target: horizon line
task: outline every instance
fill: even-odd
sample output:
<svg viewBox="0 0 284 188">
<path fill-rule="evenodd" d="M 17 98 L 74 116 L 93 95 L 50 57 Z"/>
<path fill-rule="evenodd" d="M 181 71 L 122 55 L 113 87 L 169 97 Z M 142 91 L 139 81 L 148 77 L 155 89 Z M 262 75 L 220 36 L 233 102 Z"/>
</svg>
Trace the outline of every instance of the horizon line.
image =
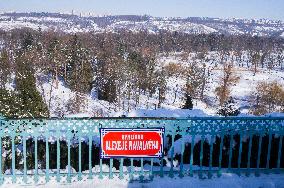
<svg viewBox="0 0 284 188">
<path fill-rule="evenodd" d="M 36 11 L 28 11 L 24 12 L 20 11 L 16 11 L 10 10 L 12 11 L 0 11 L 0 15 L 4 14 L 15 13 L 35 13 L 39 14 L 42 13 L 53 14 L 72 15 L 82 17 L 97 17 L 116 16 L 146 16 L 154 18 L 176 18 L 180 19 L 197 18 L 202 18 L 219 19 L 228 20 L 232 19 L 239 20 L 262 20 L 277 21 L 284 22 L 284 20 L 279 19 L 267 18 L 251 18 L 231 17 L 225 17 L 227 18 L 218 17 L 198 16 L 188 16 L 184 17 L 178 16 L 154 16 L 147 14 L 113 14 L 109 13 L 101 14 L 94 14 L 94 12 L 88 12 L 86 13 L 72 10 L 70 11 L 56 12 Z"/>
</svg>

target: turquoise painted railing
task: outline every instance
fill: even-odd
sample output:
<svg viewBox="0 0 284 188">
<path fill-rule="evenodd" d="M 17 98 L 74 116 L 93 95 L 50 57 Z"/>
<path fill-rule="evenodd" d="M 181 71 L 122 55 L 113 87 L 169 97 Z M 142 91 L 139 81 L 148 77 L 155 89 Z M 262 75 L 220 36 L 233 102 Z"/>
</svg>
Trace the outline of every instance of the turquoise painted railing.
<svg viewBox="0 0 284 188">
<path fill-rule="evenodd" d="M 79 181 L 85 178 L 91 179 L 95 177 L 102 178 L 106 176 L 112 178 L 117 175 L 120 179 L 127 178 L 131 180 L 148 181 L 157 176 L 181 177 L 186 176 L 192 176 L 195 172 L 201 178 L 210 178 L 215 175 L 221 176 L 222 172 L 229 172 L 248 175 L 254 172 L 257 176 L 263 173 L 281 173 L 284 169 L 284 149 L 283 145 L 284 125 L 284 118 L 268 117 L 210 117 L 179 119 L 149 118 L 78 118 L 50 119 L 10 119 L 1 117 L 0 122 L 0 142 L 1 146 L 0 184 L 9 178 L 14 184 L 20 179 L 25 183 L 37 183 L 43 179 L 47 182 L 54 178 L 57 182 L 67 181 L 65 182 Z M 99 158 L 99 128 L 103 127 L 130 128 L 136 128 L 159 127 L 165 127 L 165 148 L 164 159 L 145 158 L 138 159 L 134 158 L 114 159 L 103 160 Z"/>
</svg>

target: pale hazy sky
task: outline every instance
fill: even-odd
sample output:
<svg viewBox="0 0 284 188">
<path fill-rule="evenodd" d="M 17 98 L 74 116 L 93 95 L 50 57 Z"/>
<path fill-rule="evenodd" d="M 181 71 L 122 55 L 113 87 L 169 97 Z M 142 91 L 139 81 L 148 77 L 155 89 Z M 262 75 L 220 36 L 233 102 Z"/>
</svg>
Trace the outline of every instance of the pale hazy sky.
<svg viewBox="0 0 284 188">
<path fill-rule="evenodd" d="M 241 18 L 266 18 L 280 20 L 284 20 L 284 0 L 0 0 L 0 12 L 12 11 L 21 12 L 70 12 L 73 10 L 78 13 L 81 12 L 87 13 L 120 15 L 121 14 L 135 14 L 141 15 L 145 14 L 155 16 L 182 17 L 190 17 L 194 16 L 230 18 L 234 17 Z"/>
</svg>

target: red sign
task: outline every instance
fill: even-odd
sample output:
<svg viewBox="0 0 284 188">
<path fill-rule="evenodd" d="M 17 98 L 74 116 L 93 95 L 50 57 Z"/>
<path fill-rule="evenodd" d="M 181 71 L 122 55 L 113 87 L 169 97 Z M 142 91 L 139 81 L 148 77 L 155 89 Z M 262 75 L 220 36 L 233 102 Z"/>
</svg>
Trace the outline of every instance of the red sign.
<svg viewBox="0 0 284 188">
<path fill-rule="evenodd" d="M 163 151 L 163 146 L 164 128 L 159 128 L 139 129 L 141 128 L 132 129 L 102 128 L 100 130 L 101 149 L 100 156 L 102 158 L 110 158 L 129 157 L 133 157 L 133 158 L 137 157 L 141 158 L 142 157 L 153 157 L 158 158 L 162 157 Z"/>
</svg>

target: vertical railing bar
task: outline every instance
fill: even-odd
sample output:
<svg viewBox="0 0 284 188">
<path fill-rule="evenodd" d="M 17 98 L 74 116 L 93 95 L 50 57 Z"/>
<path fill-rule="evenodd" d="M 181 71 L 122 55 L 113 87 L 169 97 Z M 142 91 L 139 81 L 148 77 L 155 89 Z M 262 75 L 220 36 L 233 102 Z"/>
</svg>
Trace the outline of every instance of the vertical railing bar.
<svg viewBox="0 0 284 188">
<path fill-rule="evenodd" d="M 103 177 L 102 163 L 102 159 L 100 159 L 100 168 L 99 179 L 102 179 Z"/>
<path fill-rule="evenodd" d="M 144 166 L 143 162 L 144 164 L 143 159 L 142 157 L 140 160 L 141 161 L 140 166 L 141 167 L 140 171 L 139 175 L 140 173 L 139 178 L 141 183 L 142 182 L 144 178 L 144 173 L 143 175 L 144 171 Z"/>
<path fill-rule="evenodd" d="M 3 145 L 2 140 L 3 132 L 1 132 L 0 135 L 0 164 L 1 162 L 0 167 L 0 187 L 4 182 L 4 169 L 2 164 L 2 160 L 5 161 L 5 158 L 8 156 L 4 157 L 2 155 L 2 151 L 3 147 L 2 149 Z M 3 122 L 4 118 L 0 116 L 0 127 L 4 126 L 5 124 Z M 2 169 L 3 167 L 3 171 Z"/>
<path fill-rule="evenodd" d="M 123 158 L 121 158 L 120 161 L 120 165 L 119 170 L 120 170 L 119 174 L 119 178 L 122 179 L 124 178 L 123 171 Z"/>
<path fill-rule="evenodd" d="M 151 158 L 151 173 L 150 171 L 151 175 L 150 173 L 150 179 L 153 180 L 153 176 L 154 178 L 153 173 L 153 158 Z"/>
<path fill-rule="evenodd" d="M 164 153 L 162 153 L 162 155 L 160 159 L 160 177 L 164 177 Z M 163 137 L 164 140 L 166 140 L 166 132 Z"/>
<path fill-rule="evenodd" d="M 183 167 L 184 163 L 183 165 L 184 152 L 185 148 L 184 138 L 184 134 L 182 134 L 183 136 L 182 137 L 181 156 L 180 168 L 179 177 L 183 177 L 184 175 L 183 171 L 184 165 Z"/>
<path fill-rule="evenodd" d="M 2 165 L 2 160 L 4 161 L 4 159 L 2 159 L 2 140 L 2 135 L 0 135 L 0 185 L 2 185 L 4 180 L 3 178 Z"/>
<path fill-rule="evenodd" d="M 282 149 L 283 135 L 281 135 L 279 141 L 278 153 L 277 162 L 277 171 L 279 174 L 280 166 L 282 152 Z"/>
<path fill-rule="evenodd" d="M 130 180 L 132 181 L 134 177 L 133 176 L 134 172 L 133 171 L 133 158 L 131 158 L 130 161 L 131 161 L 130 168 Z"/>
<path fill-rule="evenodd" d="M 163 165 L 164 154 L 162 154 L 162 157 L 160 159 L 160 177 L 163 177 L 164 176 L 164 172 L 163 168 L 164 164 Z M 164 139 L 165 139 L 165 138 L 164 137 Z"/>
<path fill-rule="evenodd" d="M 238 155 L 238 174 L 240 175 L 241 174 L 240 170 L 242 157 L 242 149 L 243 141 L 242 143 L 243 135 L 241 132 L 240 135 L 239 137 L 240 137 Z"/>
<path fill-rule="evenodd" d="M 59 133 L 57 136 L 57 182 L 60 182 L 60 146 Z"/>
<path fill-rule="evenodd" d="M 111 157 L 110 161 L 109 174 L 109 178 L 112 179 L 113 179 L 113 174 L 112 170 L 113 166 L 113 160 Z"/>
<path fill-rule="evenodd" d="M 210 144 L 210 153 L 209 166 L 208 177 L 211 178 L 212 176 L 212 162 L 213 158 L 212 160 L 213 156 L 212 158 L 213 148 L 213 141 L 214 135 L 211 135 Z"/>
<path fill-rule="evenodd" d="M 23 182 L 26 183 L 27 183 L 27 161 L 26 146 L 26 138 L 25 133 L 23 137 L 22 136 L 23 142 L 23 151 L 24 165 L 24 173 Z"/>
<path fill-rule="evenodd" d="M 252 141 L 253 134 L 250 132 L 249 133 L 249 146 L 248 150 L 247 165 L 247 173 L 245 174 L 249 175 L 250 174 L 250 170 L 251 156 Z"/>
<path fill-rule="evenodd" d="M 261 152 L 262 140 L 262 136 L 260 133 L 259 137 L 258 148 L 257 163 L 257 170 L 256 174 L 258 177 L 259 173 L 259 169 L 260 163 Z"/>
<path fill-rule="evenodd" d="M 231 131 L 230 136 L 229 151 L 229 162 L 228 169 L 230 172 L 231 169 L 232 161 L 232 157 L 233 145 L 232 147 L 233 141 L 233 134 Z"/>
<path fill-rule="evenodd" d="M 193 176 L 193 161 L 194 163 L 193 158 L 194 144 L 195 138 L 195 134 L 192 135 L 191 146 L 190 161 L 190 176 Z"/>
<path fill-rule="evenodd" d="M 222 156 L 223 158 L 222 154 L 223 156 L 223 144 L 224 136 L 222 132 L 221 134 L 221 141 L 219 151 L 219 163 L 218 176 L 221 176 L 222 160 Z"/>
<path fill-rule="evenodd" d="M 202 178 L 203 162 L 203 154 L 204 140 L 204 133 L 202 133 L 201 138 L 200 153 L 199 152 L 200 156 L 200 157 L 199 161 L 200 159 L 199 163 L 200 161 L 199 166 L 200 164 L 199 170 L 200 168 L 199 173 L 199 178 Z"/>
<path fill-rule="evenodd" d="M 109 159 L 109 178 L 112 179 L 113 177 L 112 169 L 113 165 L 113 159 Z"/>
<path fill-rule="evenodd" d="M 12 182 L 15 183 L 16 183 L 16 179 L 15 168 L 15 159 L 16 161 L 15 156 L 16 158 L 15 153 L 15 136 L 13 136 L 15 135 L 11 136 L 12 146 Z"/>
<path fill-rule="evenodd" d="M 92 173 L 92 137 L 93 136 L 89 135 L 89 179 L 92 179 L 93 178 Z"/>
<path fill-rule="evenodd" d="M 82 158 L 81 154 L 82 152 L 81 141 L 81 137 L 79 134 L 78 138 L 79 146 L 78 150 L 79 148 L 79 167 L 78 180 L 81 180 L 82 178 Z"/>
<path fill-rule="evenodd" d="M 171 164 L 170 169 L 169 177 L 174 177 L 173 170 L 173 162 L 174 158 L 173 160 L 174 156 L 174 142 L 175 134 L 173 131 L 172 136 L 171 151 L 170 150 L 171 154 L 170 155 L 171 157 L 170 166 Z"/>
<path fill-rule="evenodd" d="M 47 133 L 46 138 L 46 182 L 49 182 L 50 178 L 49 177 L 49 146 L 48 142 L 49 136 Z"/>
<path fill-rule="evenodd" d="M 268 171 L 269 169 L 270 163 L 269 165 L 270 159 L 271 149 L 271 145 L 272 135 L 270 131 L 269 134 L 269 140 L 267 153 L 266 168 Z"/>
<path fill-rule="evenodd" d="M 68 160 L 67 177 L 67 182 L 70 183 L 71 183 L 71 154 L 70 150 L 72 149 L 70 147 L 71 143 L 71 139 L 68 135 L 67 138 L 67 151 L 68 157 L 67 156 Z"/>
<path fill-rule="evenodd" d="M 35 159 L 35 169 L 34 180 L 36 184 L 38 181 L 38 138 L 39 137 L 35 136 L 35 141 L 34 139 L 35 145 L 35 153 L 34 151 Z"/>
</svg>

